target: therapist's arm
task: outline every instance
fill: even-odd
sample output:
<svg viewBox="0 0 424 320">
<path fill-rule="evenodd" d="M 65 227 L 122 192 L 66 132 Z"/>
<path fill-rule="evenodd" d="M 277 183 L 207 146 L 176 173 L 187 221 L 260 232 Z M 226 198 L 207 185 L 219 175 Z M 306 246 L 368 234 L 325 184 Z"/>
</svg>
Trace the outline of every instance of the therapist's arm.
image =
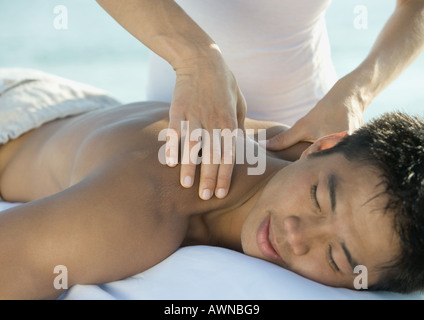
<svg viewBox="0 0 424 320">
<path fill-rule="evenodd" d="M 169 127 L 179 139 L 169 139 L 167 146 L 167 162 L 169 166 L 175 166 L 179 160 L 179 142 L 181 138 L 181 121 L 189 121 L 189 134 L 196 129 L 206 129 L 212 138 L 213 129 L 228 129 L 232 131 L 238 128 L 244 129 L 244 123 L 246 112 L 246 104 L 243 96 L 232 73 L 225 62 L 217 45 L 208 34 L 204 31 L 172 0 L 96 0 L 100 5 L 120 24 L 135 37 L 154 52 L 166 60 L 174 68 L 177 77 L 170 109 L 170 122 Z M 207 200 L 215 195 L 221 198 L 226 196 L 229 189 L 235 156 L 234 145 L 210 146 L 210 150 L 203 150 L 203 155 L 208 154 L 214 159 L 212 154 L 213 148 L 220 150 L 224 158 L 232 157 L 232 163 L 220 164 L 201 164 L 199 195 L 202 199 Z M 196 167 L 196 163 L 181 164 L 180 182 L 185 187 L 193 186 Z M 199 143 L 192 141 L 184 151 L 189 156 L 190 150 Z"/>
<path fill-rule="evenodd" d="M 172 0 L 97 0 L 101 7 L 107 11 L 117 22 L 141 42 L 167 61 L 174 67 L 185 64 L 185 60 L 214 56 L 216 59 L 221 55 L 215 46 L 215 42 Z"/>
<path fill-rule="evenodd" d="M 396 10 L 385 26 L 375 43 L 369 55 L 357 69 L 347 76 L 350 87 L 357 88 L 359 100 L 364 102 L 362 106 L 364 111 L 376 96 L 394 80 L 420 55 L 424 48 L 424 0 L 398 0 Z"/>
<path fill-rule="evenodd" d="M 385 25 L 365 60 L 353 71 L 339 80 L 323 99 L 304 117 L 297 122 L 292 128 L 270 140 L 268 148 L 272 150 L 284 149 L 300 141 L 314 141 L 320 137 L 333 133 L 345 131 L 351 132 L 362 124 L 363 114 L 374 98 L 399 76 L 421 53 L 424 48 L 424 0 L 398 0 L 395 11 Z"/>
</svg>

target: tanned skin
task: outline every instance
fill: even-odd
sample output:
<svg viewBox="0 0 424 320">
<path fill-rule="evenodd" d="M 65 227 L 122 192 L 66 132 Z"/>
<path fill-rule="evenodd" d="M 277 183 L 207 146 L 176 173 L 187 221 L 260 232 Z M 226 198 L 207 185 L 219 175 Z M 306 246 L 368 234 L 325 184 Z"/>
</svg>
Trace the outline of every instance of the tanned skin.
<svg viewBox="0 0 424 320">
<path fill-rule="evenodd" d="M 165 142 L 158 140 L 159 131 L 168 127 L 169 104 L 146 102 L 126 105 L 111 109 L 96 111 L 47 123 L 0 147 L 0 191 L 4 201 L 25 203 L 0 213 L 0 298 L 13 299 L 54 299 L 64 292 L 53 287 L 55 265 L 64 265 L 68 268 L 69 284 L 96 284 L 119 280 L 146 270 L 160 262 L 182 246 L 197 244 L 219 245 L 241 251 L 240 238 L 226 229 L 240 230 L 243 220 L 270 177 L 300 155 L 310 145 L 306 143 L 281 152 L 267 152 L 266 169 L 262 175 L 247 175 L 248 164 L 235 164 L 230 192 L 225 199 L 214 198 L 207 201 L 200 199 L 196 188 L 183 188 L 179 181 L 180 171 L 159 163 L 158 152 Z M 288 128 L 278 124 L 247 119 L 246 128 L 267 129 L 267 139 Z M 251 138 L 245 143 L 255 143 Z M 195 181 L 199 180 L 198 169 Z"/>
</svg>

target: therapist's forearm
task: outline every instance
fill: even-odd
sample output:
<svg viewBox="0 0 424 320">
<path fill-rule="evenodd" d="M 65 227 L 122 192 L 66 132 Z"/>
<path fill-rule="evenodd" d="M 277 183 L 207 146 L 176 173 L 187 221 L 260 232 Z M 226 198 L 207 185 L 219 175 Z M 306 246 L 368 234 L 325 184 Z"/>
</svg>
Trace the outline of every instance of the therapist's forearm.
<svg viewBox="0 0 424 320">
<path fill-rule="evenodd" d="M 361 65 L 351 73 L 345 77 L 346 81 L 350 82 L 351 86 L 355 87 L 365 110 L 375 97 L 403 72 L 420 54 L 424 48 L 424 1 L 418 0 L 412 0 L 408 1 L 399 1 L 395 11 L 384 27 L 377 39 L 370 53 Z"/>
<path fill-rule="evenodd" d="M 182 8 L 172 0 L 97 0 L 98 4 L 107 12 L 122 26 L 137 39 L 157 54 L 166 60 L 175 68 L 182 66 L 188 61 L 205 58 L 210 59 L 215 57 L 219 58 L 220 54 L 219 50 L 215 43 L 185 12 Z"/>
</svg>

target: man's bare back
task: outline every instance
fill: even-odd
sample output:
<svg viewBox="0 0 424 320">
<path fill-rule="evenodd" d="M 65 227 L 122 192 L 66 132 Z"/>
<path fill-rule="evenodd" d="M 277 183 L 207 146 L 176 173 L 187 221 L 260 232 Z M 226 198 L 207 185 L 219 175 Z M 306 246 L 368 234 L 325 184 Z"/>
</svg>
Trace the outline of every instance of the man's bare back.
<svg viewBox="0 0 424 320">
<path fill-rule="evenodd" d="M 9 201 L 27 202 L 56 193 L 76 183 L 100 165 L 119 154 L 137 152 L 140 162 L 144 161 L 145 168 L 156 176 L 164 172 L 168 183 L 178 181 L 178 170 L 167 170 L 158 161 L 158 149 L 165 143 L 158 140 L 159 132 L 167 127 L 168 119 L 169 105 L 164 103 L 148 102 L 146 103 L 136 103 L 107 110 L 100 110 L 60 120 L 56 120 L 26 134 L 0 148 L 0 169 L 1 183 L 0 190 L 3 197 Z M 246 129 L 267 129 L 267 136 L 272 136 L 285 129 L 282 125 L 246 119 Z M 278 153 L 267 152 L 279 158 L 294 161 L 307 146 L 300 145 L 295 148 Z M 25 180 L 26 190 L 22 188 L 21 180 Z M 239 170 L 245 170 L 239 165 Z"/>
<path fill-rule="evenodd" d="M 6 201 L 31 202 L 7 211 L 14 214 L 0 215 L 0 255 L 14 257 L 9 260 L 0 262 L 1 269 L 5 271 L 0 275 L 1 283 L 8 283 L 0 289 L 0 296 L 19 296 L 23 285 L 33 287 L 35 291 L 25 290 L 29 297 L 55 297 L 61 293 L 51 287 L 52 269 L 57 265 L 66 265 L 70 273 L 70 283 L 98 283 L 120 279 L 145 270 L 161 261 L 181 246 L 196 243 L 221 245 L 222 237 L 205 227 L 214 223 L 223 224 L 215 230 L 223 230 L 230 225 L 235 230 L 241 227 L 241 219 L 251 207 L 257 194 L 273 174 L 288 163 L 268 151 L 266 170 L 262 175 L 246 175 L 247 164 L 235 165 L 231 190 L 225 199 L 202 200 L 198 196 L 196 188 L 184 189 L 179 182 L 179 171 L 161 164 L 158 159 L 158 152 L 164 141 L 158 141 L 158 133 L 168 126 L 167 119 L 169 104 L 153 103 L 138 103 L 107 110 L 97 111 L 49 123 L 38 129 L 32 131 L 0 148 L 1 174 L 1 194 Z M 246 127 L 268 129 L 270 133 L 278 133 L 284 127 L 247 120 Z M 224 246 L 241 250 L 239 239 L 228 237 Z M 301 146 L 286 157 L 296 157 L 306 146 Z M 230 222 L 221 218 L 231 211 L 233 217 Z M 18 233 L 26 235 L 17 239 L 13 235 Z M 18 264 L 26 267 L 16 270 Z M 7 279 L 19 279 L 11 283 Z"/>
</svg>

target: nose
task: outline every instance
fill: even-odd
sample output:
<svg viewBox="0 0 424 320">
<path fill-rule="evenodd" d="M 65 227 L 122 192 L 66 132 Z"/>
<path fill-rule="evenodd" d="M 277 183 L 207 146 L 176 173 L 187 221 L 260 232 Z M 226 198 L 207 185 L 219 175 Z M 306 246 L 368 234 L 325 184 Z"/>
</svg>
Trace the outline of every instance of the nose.
<svg viewBox="0 0 424 320">
<path fill-rule="evenodd" d="M 295 255 L 302 255 L 306 254 L 309 250 L 309 242 L 307 234 L 306 236 L 306 231 L 304 226 L 302 226 L 301 219 L 296 216 L 287 216 L 283 221 L 283 228 L 286 234 L 286 238 L 289 245 Z"/>
</svg>

